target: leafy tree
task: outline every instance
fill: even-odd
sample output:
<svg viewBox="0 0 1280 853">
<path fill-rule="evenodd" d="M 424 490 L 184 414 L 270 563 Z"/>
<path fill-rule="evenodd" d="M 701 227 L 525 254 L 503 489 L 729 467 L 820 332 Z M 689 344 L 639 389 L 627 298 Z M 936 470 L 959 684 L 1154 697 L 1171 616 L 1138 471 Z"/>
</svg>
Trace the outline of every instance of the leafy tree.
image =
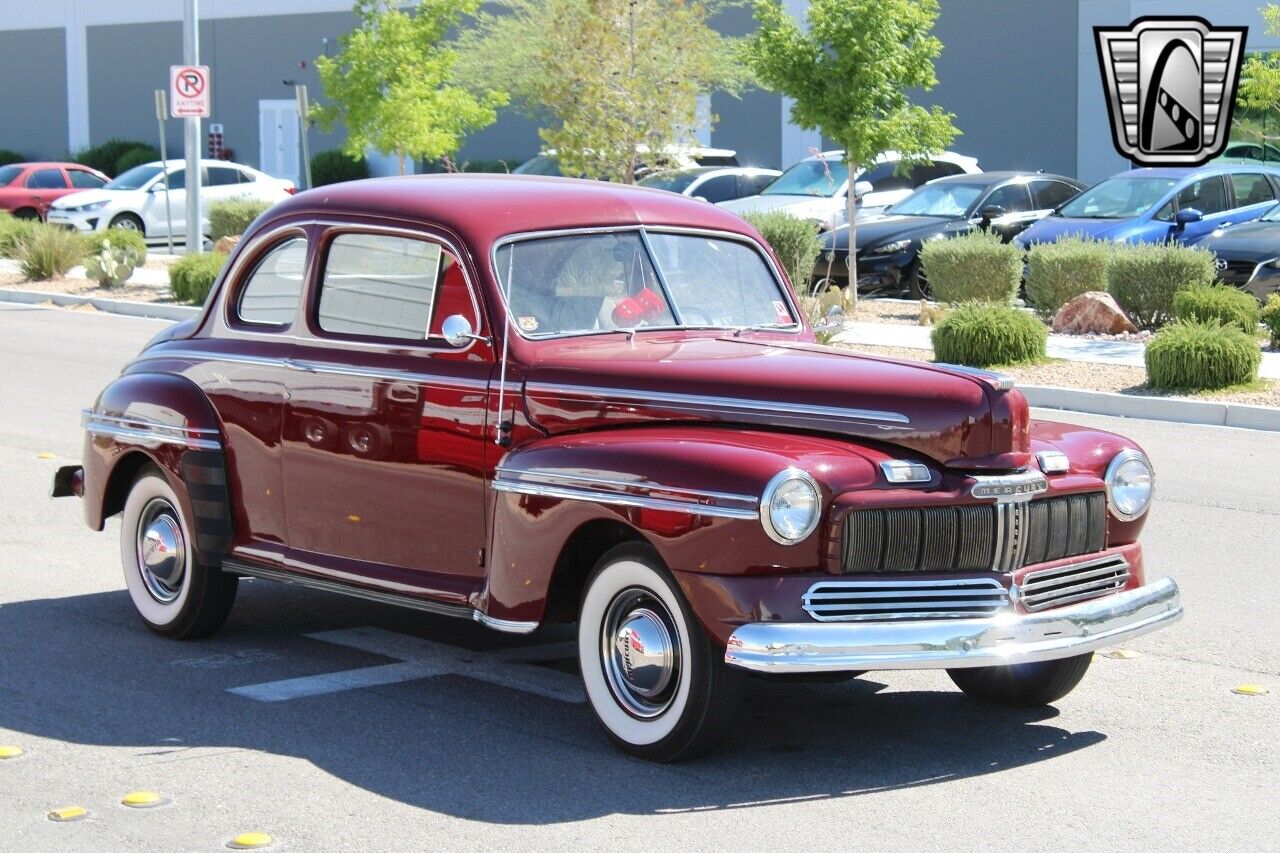
<svg viewBox="0 0 1280 853">
<path fill-rule="evenodd" d="M 361 22 L 358 28 L 340 38 L 340 52 L 334 57 L 318 57 L 315 64 L 326 95 L 334 103 L 314 106 L 311 114 L 325 131 L 341 120 L 349 134 L 343 149 L 354 158 L 362 157 L 367 147 L 398 157 L 400 174 L 404 174 L 406 157 L 435 159 L 456 152 L 467 133 L 495 122 L 496 108 L 506 103 L 506 94 L 494 90 L 474 94 L 449 80 L 458 55 L 444 44 L 444 35 L 464 15 L 473 14 L 480 0 L 420 0 L 412 14 L 399 9 L 395 0 L 356 0 L 353 10 Z"/>
<path fill-rule="evenodd" d="M 933 63 L 943 46 L 931 33 L 938 14 L 938 0 L 811 0 L 806 11 L 807 32 L 785 10 L 778 0 L 759 0 L 754 9 L 759 26 L 748 49 L 749 64 L 762 84 L 793 99 L 791 121 L 804 129 L 816 129 L 843 146 L 851 180 L 858 170 L 873 165 L 879 155 L 896 150 L 907 160 L 927 160 L 929 154 L 945 150 L 959 132 L 952 124 L 953 115 L 935 107 L 929 109 L 910 103 L 909 90 L 931 90 L 937 82 Z M 855 247 L 856 229 L 853 191 L 848 194 L 849 246 Z M 856 260 L 850 251 L 850 278 L 856 294 Z"/>
<path fill-rule="evenodd" d="M 495 0 L 497 14 L 478 13 L 474 29 L 463 35 L 459 77 L 476 81 L 482 86 L 508 91 L 524 111 L 536 119 L 553 119 L 538 132 L 546 146 L 555 149 L 564 173 L 631 183 L 638 165 L 658 163 L 671 147 L 694 143 L 699 125 L 697 98 L 715 89 L 738 93 L 748 78 L 737 58 L 739 41 L 722 36 L 708 25 L 708 18 L 723 6 L 719 0 Z"/>
<path fill-rule="evenodd" d="M 1241 106 L 1252 112 L 1267 114 L 1280 113 L 1280 51 L 1254 53 L 1247 58 L 1241 73 L 1239 100 Z M 1259 9 L 1265 23 L 1265 30 L 1268 35 L 1280 36 L 1280 5 L 1271 3 Z"/>
</svg>

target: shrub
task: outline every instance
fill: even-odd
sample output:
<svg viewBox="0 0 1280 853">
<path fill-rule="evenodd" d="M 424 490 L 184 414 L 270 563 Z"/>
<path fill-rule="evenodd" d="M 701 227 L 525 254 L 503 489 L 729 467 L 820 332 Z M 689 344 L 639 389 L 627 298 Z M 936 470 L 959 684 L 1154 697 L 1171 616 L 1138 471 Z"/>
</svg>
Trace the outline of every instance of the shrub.
<svg viewBox="0 0 1280 853">
<path fill-rule="evenodd" d="M 1280 347 L 1280 294 L 1272 293 L 1261 311 L 1261 321 L 1268 328 L 1270 335 L 1270 342 L 1272 347 Z"/>
<path fill-rule="evenodd" d="M 1108 266 L 1108 289 L 1121 307 L 1138 327 L 1154 330 L 1172 320 L 1174 295 L 1180 290 L 1193 285 L 1213 283 L 1216 276 L 1214 255 L 1206 250 L 1170 244 L 1119 245 Z"/>
<path fill-rule="evenodd" d="M 809 281 L 822 248 L 821 240 L 812 223 L 782 212 L 773 212 L 749 214 L 744 217 L 761 235 L 778 257 L 788 278 L 796 289 L 807 290 Z"/>
<path fill-rule="evenodd" d="M 113 178 L 118 174 L 117 167 L 121 157 L 133 149 L 150 147 L 145 143 L 135 140 L 125 140 L 112 138 L 99 145 L 90 147 L 72 155 L 74 161 L 98 170 Z"/>
<path fill-rule="evenodd" d="M 39 221 L 34 219 L 19 219 L 6 212 L 0 211 L 0 257 L 16 257 L 19 243 L 31 235 L 40 225 Z"/>
<path fill-rule="evenodd" d="M 187 254 L 173 263 L 169 269 L 170 288 L 173 295 L 178 300 L 196 304 L 203 304 L 228 256 L 217 252 Z"/>
<path fill-rule="evenodd" d="M 210 224 L 211 237 L 214 241 L 227 236 L 241 235 L 255 219 L 271 206 L 269 202 L 247 199 L 231 199 L 231 200 L 215 202 L 210 205 L 208 216 Z"/>
<path fill-rule="evenodd" d="M 983 367 L 1036 362 L 1045 358 L 1048 331 L 1045 325 L 1030 314 L 1009 306 L 986 303 L 968 303 L 957 306 L 933 330 L 931 337 L 937 361 Z"/>
<path fill-rule="evenodd" d="M 509 173 L 522 162 L 521 158 L 506 160 L 501 159 L 487 160 L 431 160 L 422 162 L 422 171 L 426 174 L 434 174 L 450 172 L 477 173 Z"/>
<path fill-rule="evenodd" d="M 18 241 L 16 256 L 22 275 L 29 280 L 36 280 L 60 277 L 83 260 L 85 256 L 86 245 L 81 235 L 69 230 L 38 223 L 30 234 Z"/>
<path fill-rule="evenodd" d="M 351 157 L 341 150 L 335 149 L 317 153 L 311 160 L 311 173 L 312 185 L 316 187 L 370 177 L 369 167 L 366 158 L 362 156 L 357 159 Z"/>
<path fill-rule="evenodd" d="M 27 158 L 21 153 L 8 149 L 0 149 L 0 166 L 16 163 L 26 162 Z"/>
<path fill-rule="evenodd" d="M 1034 243 L 1028 252 L 1025 285 L 1027 300 L 1043 318 L 1049 319 L 1064 305 L 1072 299 L 1086 292 L 1108 290 L 1107 268 L 1112 252 L 1112 246 L 1102 241 L 1073 235 L 1053 243 Z"/>
<path fill-rule="evenodd" d="M 146 262 L 147 250 L 146 241 L 142 234 L 136 231 L 119 228 L 109 228 L 102 232 L 95 232 L 84 236 L 89 245 L 88 252 L 94 254 L 101 250 L 101 245 L 105 240 L 112 248 L 132 250 L 138 257 L 137 266 Z"/>
<path fill-rule="evenodd" d="M 112 287 L 122 284 L 128 280 L 136 268 L 145 258 L 145 252 L 139 252 L 135 245 L 125 245 L 115 246 L 105 238 L 99 245 L 99 251 L 89 256 L 85 263 L 86 276 L 102 287 Z"/>
<path fill-rule="evenodd" d="M 120 174 L 136 166 L 161 160 L 160 150 L 150 145 L 139 145 L 124 152 L 116 161 L 115 174 Z"/>
<path fill-rule="evenodd" d="M 974 231 L 960 237 L 925 242 L 920 251 L 920 260 L 932 294 L 940 301 L 956 304 L 974 301 L 1009 305 L 1017 295 L 1022 273 L 1022 250 L 1015 245 L 1004 243 L 997 234 L 981 231 Z"/>
<path fill-rule="evenodd" d="M 1218 389 L 1255 382 L 1261 361 L 1261 353 L 1254 339 L 1237 328 L 1216 323 L 1191 320 L 1173 323 L 1156 334 L 1146 347 L 1145 358 L 1149 384 L 1156 389 L 1194 391 Z"/>
<path fill-rule="evenodd" d="M 1255 297 L 1234 287 L 1218 284 L 1198 284 L 1175 293 L 1172 312 L 1177 320 L 1213 321 L 1235 327 L 1251 336 L 1256 332 L 1260 317 L 1260 307 Z"/>
</svg>

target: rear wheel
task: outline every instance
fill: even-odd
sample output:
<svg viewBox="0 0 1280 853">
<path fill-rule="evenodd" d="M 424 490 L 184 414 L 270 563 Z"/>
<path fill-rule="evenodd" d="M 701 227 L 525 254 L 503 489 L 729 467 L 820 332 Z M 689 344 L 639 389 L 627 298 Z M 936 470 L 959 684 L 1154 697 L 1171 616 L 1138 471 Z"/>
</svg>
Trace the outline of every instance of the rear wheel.
<svg viewBox="0 0 1280 853">
<path fill-rule="evenodd" d="M 923 274 L 919 261 L 913 263 L 904 276 L 902 282 L 904 288 L 912 299 L 920 300 L 927 299 L 929 295 L 928 283 Z"/>
<path fill-rule="evenodd" d="M 590 705 L 609 738 L 621 749 L 638 757 L 665 762 L 694 758 L 714 749 L 730 724 L 741 697 L 742 677 L 723 663 L 723 651 L 714 645 L 699 625 L 676 584 L 649 547 L 626 542 L 610 550 L 599 561 L 587 582 L 579 614 L 578 637 L 580 670 Z"/>
<path fill-rule="evenodd" d="M 1084 677 L 1092 660 L 1092 652 L 1083 655 L 1044 662 L 1005 666 L 951 669 L 947 672 L 956 685 L 968 695 L 982 702 L 1012 707 L 1030 707 L 1053 703 L 1070 693 Z"/>
<path fill-rule="evenodd" d="M 147 627 L 159 634 L 178 639 L 192 639 L 210 634 L 223 624 L 235 599 L 238 577 L 199 563 L 193 545 L 193 529 L 176 492 L 159 469 L 149 465 L 142 470 L 131 487 L 122 516 L 121 553 L 126 585 L 136 610 Z"/>
<path fill-rule="evenodd" d="M 18 219 L 31 220 L 40 219 L 39 214 L 37 210 L 33 208 L 22 208 L 14 211 L 12 215 Z"/>
</svg>

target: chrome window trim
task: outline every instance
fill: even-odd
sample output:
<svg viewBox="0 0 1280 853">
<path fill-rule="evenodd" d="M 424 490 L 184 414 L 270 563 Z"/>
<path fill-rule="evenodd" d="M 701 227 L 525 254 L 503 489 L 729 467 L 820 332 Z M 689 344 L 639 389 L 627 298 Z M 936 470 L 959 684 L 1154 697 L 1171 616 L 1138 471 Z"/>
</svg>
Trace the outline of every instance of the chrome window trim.
<svg viewBox="0 0 1280 853">
<path fill-rule="evenodd" d="M 1133 448 L 1126 448 L 1118 453 L 1112 459 L 1105 470 L 1103 479 L 1107 498 L 1107 507 L 1112 516 L 1119 520 L 1127 522 L 1135 520 L 1143 516 L 1149 509 L 1154 499 L 1155 491 L 1155 470 L 1144 453 Z M 1118 510 L 1112 499 L 1112 477 L 1118 468 L 1126 462 L 1136 458 L 1143 462 L 1151 476 L 1151 492 L 1146 503 L 1139 512 L 1132 514 L 1127 514 Z"/>
<path fill-rule="evenodd" d="M 950 363 L 935 362 L 933 366 L 943 368 L 969 376 L 985 380 L 997 390 L 1004 391 L 1012 390 L 1015 386 L 1015 379 L 1011 376 L 994 371 L 962 365 Z"/>
<path fill-rule="evenodd" d="M 291 236 L 285 235 L 278 241 L 259 252 L 257 248 L 259 244 L 254 243 L 254 264 L 244 272 L 246 277 L 238 291 L 237 297 L 233 302 L 229 294 L 227 298 L 227 308 L 238 324 L 261 329 L 266 333 L 270 330 L 287 331 L 295 327 L 298 319 L 298 305 L 303 302 L 310 270 L 310 266 L 305 262 L 310 258 L 311 242 L 306 235 L 305 228 L 299 226 L 289 229 L 297 232 Z M 242 301 L 248 286 L 258 271 L 263 261 L 294 240 L 301 240 L 304 247 L 304 266 L 293 319 L 285 323 L 271 323 L 247 319 L 241 314 Z"/>
<path fill-rule="evenodd" d="M 561 486 L 494 479 L 490 485 L 494 491 L 565 500 L 579 500 L 610 505 L 686 513 L 695 515 L 743 520 L 757 519 L 756 509 L 742 509 L 671 498 L 657 498 L 582 487 Z"/>
<path fill-rule="evenodd" d="M 638 232 L 650 255 L 650 260 L 656 269 L 657 263 L 648 244 L 646 232 L 726 239 L 745 244 L 759 255 L 773 275 L 775 283 L 790 309 L 795 322 L 793 327 L 782 327 L 768 331 L 796 335 L 804 330 L 804 313 L 796 301 L 791 289 L 785 285 L 786 279 L 773 259 L 758 242 L 746 235 L 712 229 L 666 225 L 633 225 L 600 226 L 519 232 L 503 236 L 492 243 L 489 255 L 490 270 L 501 294 L 505 294 L 505 286 L 499 273 L 498 252 L 504 247 L 518 242 L 584 235 Z M 515 323 L 509 323 L 522 340 L 533 342 L 548 341 L 602 334 L 602 330 L 579 331 L 553 335 L 529 336 Z M 734 327 L 722 327 L 691 326 L 652 330 L 679 331 L 732 331 Z M 504 322 L 510 322 L 510 311 L 504 296 L 500 296 L 501 308 L 505 316 Z M 643 332 L 645 327 L 639 327 L 633 331 Z M 621 334 L 629 330 L 615 330 Z M 673 314 L 677 309 L 672 302 Z"/>
<path fill-rule="evenodd" d="M 124 443 L 147 447 L 163 444 L 203 450 L 220 450 L 222 446 L 217 429 L 181 427 L 160 423 L 143 418 L 120 417 L 96 413 L 89 410 L 82 410 L 82 427 L 92 436 L 107 436 Z"/>
<path fill-rule="evenodd" d="M 755 496 L 664 485 L 646 480 L 631 481 L 613 478 L 530 469 L 507 467 L 503 466 L 495 471 L 495 478 L 506 481 L 505 477 L 512 476 L 518 478 L 513 482 L 519 482 L 523 479 L 536 479 L 556 486 L 558 480 L 571 486 L 597 485 L 609 488 L 627 488 L 685 496 L 696 499 L 742 503 L 747 504 L 754 509 L 760 500 Z"/>
<path fill-rule="evenodd" d="M 806 471 L 793 467 L 788 467 L 777 473 L 766 485 L 760 498 L 758 514 L 762 527 L 769 538 L 780 544 L 789 546 L 797 544 L 810 537 L 818 527 L 824 513 L 823 492 L 815 479 Z M 795 537 L 787 537 L 775 528 L 771 515 L 772 501 L 779 488 L 785 483 L 797 479 L 806 482 L 813 490 L 816 496 L 817 509 L 812 520 L 801 534 Z"/>
<path fill-rule="evenodd" d="M 663 392 L 633 391 L 592 386 L 563 385 L 530 381 L 527 385 L 527 393 L 566 393 L 599 398 L 606 402 L 659 403 L 668 408 L 697 412 L 704 412 L 709 409 L 762 412 L 800 418 L 849 419 L 907 425 L 911 421 L 906 415 L 896 412 L 770 401 L 754 400 L 743 398 Z"/>
</svg>

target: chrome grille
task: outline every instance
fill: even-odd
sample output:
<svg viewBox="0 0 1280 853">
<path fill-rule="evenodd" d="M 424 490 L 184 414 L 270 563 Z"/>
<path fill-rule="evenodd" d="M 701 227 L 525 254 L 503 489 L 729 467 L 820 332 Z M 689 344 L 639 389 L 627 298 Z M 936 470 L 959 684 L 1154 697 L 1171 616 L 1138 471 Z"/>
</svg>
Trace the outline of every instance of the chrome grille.
<svg viewBox="0 0 1280 853">
<path fill-rule="evenodd" d="M 1107 595 L 1125 588 L 1130 578 L 1129 564 L 1122 556 L 1112 556 L 1107 558 L 1029 572 L 1023 579 L 1019 591 L 1023 605 L 1027 610 L 1036 611 Z"/>
<path fill-rule="evenodd" d="M 1105 543 L 1106 509 L 1104 492 L 1090 492 L 1021 502 L 952 506 L 861 509 L 851 512 L 845 521 L 842 568 L 843 574 L 922 572 L 1012 571 L 1023 566 L 1101 551 Z"/>
<path fill-rule="evenodd" d="M 967 579 L 821 581 L 810 587 L 803 597 L 803 608 L 817 621 L 857 621 L 981 617 L 990 616 L 1009 603 L 1008 591 L 995 578 L 965 578 Z"/>
</svg>

